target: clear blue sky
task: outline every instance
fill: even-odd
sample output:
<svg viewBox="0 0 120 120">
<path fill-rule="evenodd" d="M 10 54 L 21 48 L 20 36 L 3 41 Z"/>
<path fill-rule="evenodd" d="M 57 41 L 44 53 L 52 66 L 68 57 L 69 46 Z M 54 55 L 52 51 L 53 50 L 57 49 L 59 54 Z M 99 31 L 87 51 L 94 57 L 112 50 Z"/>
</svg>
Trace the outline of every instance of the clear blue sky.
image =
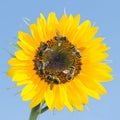
<svg viewBox="0 0 120 120">
<path fill-rule="evenodd" d="M 8 41 L 15 42 L 17 37 L 17 30 L 24 30 L 28 31 L 27 26 L 22 19 L 26 17 L 31 19 L 31 21 L 35 22 L 37 17 L 39 17 L 39 13 L 42 12 L 46 17 L 50 11 L 54 11 L 57 15 L 59 19 L 63 13 L 65 7 L 67 14 L 73 13 L 71 14 L 75 15 L 79 13 L 81 14 L 81 20 L 83 21 L 87 19 L 91 20 L 93 24 L 98 25 L 100 29 L 99 30 L 98 35 L 101 35 L 106 38 L 105 42 L 112 48 L 109 52 L 110 56 L 109 58 L 112 62 L 111 66 L 113 69 L 113 75 L 115 79 L 114 81 L 108 83 L 104 83 L 104 85 L 107 89 L 109 93 L 105 96 L 102 96 L 100 101 L 95 100 L 91 98 L 89 100 L 89 105 L 86 107 L 84 112 L 80 112 L 75 110 L 75 112 L 71 113 L 65 108 L 62 112 L 56 111 L 51 112 L 47 111 L 42 115 L 40 116 L 39 120 L 62 120 L 60 119 L 69 120 L 120 120 L 120 79 L 120 53 L 119 55 L 120 47 L 120 13 L 119 15 L 120 7 L 120 0 L 0 0 L 0 54 L 1 52 L 0 61 L 0 120 L 27 120 L 30 112 L 29 107 L 29 102 L 23 102 L 19 95 L 14 95 L 21 90 L 19 88 L 15 88 L 10 90 L 6 89 L 16 84 L 11 82 L 11 78 L 7 77 L 4 72 L 8 69 L 7 61 L 10 57 L 5 50 L 6 49 L 11 50 L 9 51 L 14 51 L 12 47 L 8 43 Z"/>
</svg>

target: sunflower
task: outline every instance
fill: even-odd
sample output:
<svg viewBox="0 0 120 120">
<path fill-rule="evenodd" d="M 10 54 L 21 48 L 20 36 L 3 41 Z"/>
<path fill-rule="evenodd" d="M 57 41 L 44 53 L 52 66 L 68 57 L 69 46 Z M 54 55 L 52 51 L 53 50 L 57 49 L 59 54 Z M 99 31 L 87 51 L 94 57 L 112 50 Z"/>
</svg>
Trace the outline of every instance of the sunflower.
<svg viewBox="0 0 120 120">
<path fill-rule="evenodd" d="M 21 92 L 21 96 L 24 101 L 31 100 L 30 108 L 33 108 L 43 102 L 44 100 L 46 104 L 51 111 L 55 108 L 58 110 L 62 110 L 65 105 L 72 112 L 74 107 L 78 110 L 82 111 L 84 105 L 88 104 L 88 96 L 92 97 L 98 100 L 100 99 L 100 95 L 106 94 L 106 89 L 99 83 L 103 82 L 107 82 L 113 79 L 110 73 L 112 70 L 105 61 L 109 55 L 105 52 L 110 49 L 106 45 L 106 44 L 102 42 L 104 38 L 95 36 L 98 30 L 98 26 L 91 26 L 91 21 L 87 20 L 80 24 L 80 16 L 79 14 L 74 17 L 71 15 L 68 16 L 65 14 L 58 20 L 55 13 L 51 12 L 48 16 L 47 21 L 42 13 L 38 19 L 37 18 L 37 23 L 33 23 L 29 25 L 31 35 L 25 32 L 19 31 L 18 34 L 18 40 L 17 44 L 20 49 L 16 51 L 14 57 L 9 60 L 8 63 L 11 67 L 6 74 L 12 78 L 12 80 L 16 82 L 16 86 L 24 86 Z"/>
</svg>

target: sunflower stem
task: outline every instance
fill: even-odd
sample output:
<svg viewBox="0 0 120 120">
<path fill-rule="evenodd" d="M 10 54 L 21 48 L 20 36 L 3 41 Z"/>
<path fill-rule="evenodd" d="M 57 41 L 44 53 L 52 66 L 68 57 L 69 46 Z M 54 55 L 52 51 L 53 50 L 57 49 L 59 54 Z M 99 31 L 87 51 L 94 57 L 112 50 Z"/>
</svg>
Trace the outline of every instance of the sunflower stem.
<svg viewBox="0 0 120 120">
<path fill-rule="evenodd" d="M 42 114 L 43 113 L 47 110 L 48 110 L 48 106 L 46 106 L 43 108 L 42 108 L 44 104 L 44 102 L 42 102 L 42 103 L 38 105 L 32 109 L 30 115 L 29 120 L 37 120 L 38 115 Z"/>
<path fill-rule="evenodd" d="M 38 110 L 39 110 L 40 105 L 38 105 L 32 109 L 30 115 L 29 120 L 37 120 L 37 118 L 39 114 Z"/>
<path fill-rule="evenodd" d="M 41 113 L 39 114 L 41 114 L 48 110 L 48 106 L 45 106 L 41 111 Z"/>
</svg>

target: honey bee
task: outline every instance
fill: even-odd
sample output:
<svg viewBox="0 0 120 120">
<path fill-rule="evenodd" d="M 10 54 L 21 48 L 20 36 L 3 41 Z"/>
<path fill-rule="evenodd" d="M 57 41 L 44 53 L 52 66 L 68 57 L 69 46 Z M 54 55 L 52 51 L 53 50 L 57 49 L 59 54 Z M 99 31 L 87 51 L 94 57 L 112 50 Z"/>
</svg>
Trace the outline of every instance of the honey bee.
<svg viewBox="0 0 120 120">
<path fill-rule="evenodd" d="M 44 75 L 45 73 L 45 63 L 41 61 L 37 61 L 36 64 L 38 70 L 40 74 L 40 75 Z"/>
<path fill-rule="evenodd" d="M 47 49 L 47 44 L 43 43 L 42 44 L 39 51 L 39 56 L 42 56 L 44 51 Z"/>
<path fill-rule="evenodd" d="M 68 39 L 64 36 L 65 37 L 61 36 L 56 36 L 53 38 L 59 42 L 66 42 L 67 40 Z"/>
<path fill-rule="evenodd" d="M 62 36 L 55 36 L 54 38 L 57 42 L 58 40 L 58 46 L 61 46 L 62 42 L 66 42 L 67 40 L 67 38 Z"/>
<path fill-rule="evenodd" d="M 58 40 L 58 46 L 61 46 L 62 42 L 66 42 L 67 40 L 67 39 L 64 35 L 63 37 L 57 29 L 56 31 L 56 36 L 54 38 L 57 42 Z"/>
<path fill-rule="evenodd" d="M 79 58 L 81 57 L 79 50 L 74 46 L 71 47 L 71 48 L 75 55 Z"/>
<path fill-rule="evenodd" d="M 59 84 L 60 82 L 59 78 L 51 76 L 52 75 L 48 75 L 47 79 L 48 79 L 51 84 Z"/>
<path fill-rule="evenodd" d="M 71 66 L 67 77 L 69 81 L 70 80 L 73 78 L 73 77 L 75 73 L 75 67 L 73 66 Z"/>
</svg>

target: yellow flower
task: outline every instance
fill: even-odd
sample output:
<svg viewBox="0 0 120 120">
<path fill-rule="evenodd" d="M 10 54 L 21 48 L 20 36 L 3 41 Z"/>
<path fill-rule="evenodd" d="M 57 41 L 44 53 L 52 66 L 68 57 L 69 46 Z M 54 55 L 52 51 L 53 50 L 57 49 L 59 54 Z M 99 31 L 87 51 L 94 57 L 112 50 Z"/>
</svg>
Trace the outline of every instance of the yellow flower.
<svg viewBox="0 0 120 120">
<path fill-rule="evenodd" d="M 17 45 L 21 48 L 15 52 L 15 57 L 10 59 L 7 63 L 11 66 L 6 75 L 11 76 L 13 81 L 17 82 L 16 86 L 21 86 L 26 85 L 21 92 L 22 99 L 25 101 L 27 100 L 31 100 L 30 108 L 35 107 L 43 101 L 45 101 L 49 109 L 52 110 L 55 108 L 61 111 L 65 105 L 72 112 L 74 107 L 82 112 L 84 105 L 88 104 L 88 96 L 92 97 L 99 100 L 101 95 L 106 94 L 106 89 L 99 83 L 103 82 L 107 82 L 113 79 L 110 73 L 112 70 L 106 63 L 105 61 L 108 56 L 106 52 L 109 48 L 102 42 L 104 38 L 95 36 L 98 30 L 98 26 L 91 26 L 91 23 L 88 19 L 79 25 L 80 15 L 73 17 L 72 15 L 68 16 L 65 13 L 60 20 L 57 19 L 55 13 L 51 12 L 46 20 L 42 14 L 40 14 L 40 18 L 37 19 L 37 23 L 29 25 L 31 36 L 25 32 L 18 31 L 18 39 Z"/>
</svg>

